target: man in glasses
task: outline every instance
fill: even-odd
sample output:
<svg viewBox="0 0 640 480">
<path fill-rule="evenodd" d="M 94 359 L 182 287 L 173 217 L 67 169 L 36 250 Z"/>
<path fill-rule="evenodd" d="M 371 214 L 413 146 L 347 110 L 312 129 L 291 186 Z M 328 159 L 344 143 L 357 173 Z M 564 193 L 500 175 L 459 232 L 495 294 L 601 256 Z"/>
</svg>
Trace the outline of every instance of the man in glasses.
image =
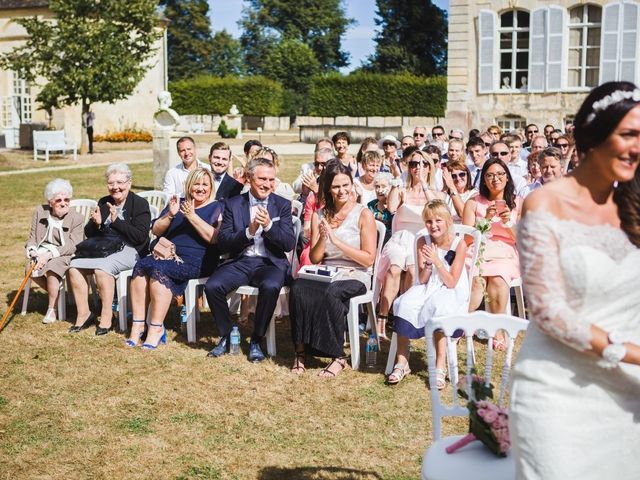
<svg viewBox="0 0 640 480">
<path fill-rule="evenodd" d="M 539 129 L 537 125 L 533 124 L 528 124 L 525 130 L 525 135 L 526 139 L 522 146 L 523 148 L 529 150 L 530 152 L 530 147 L 533 139 L 535 135 L 539 134 Z"/>
<path fill-rule="evenodd" d="M 292 187 L 295 193 L 301 194 L 303 185 L 303 176 L 308 172 L 314 171 L 316 167 L 315 164 L 315 158 L 314 161 L 305 163 L 301 165 L 299 174 L 292 184 Z M 331 157 L 335 156 L 334 155 L 334 146 L 332 140 L 328 138 L 322 138 L 316 142 L 314 150 L 314 155 L 321 150 L 328 149 L 331 153 Z"/>
<path fill-rule="evenodd" d="M 414 128 L 413 136 L 415 145 L 419 150 L 423 150 L 426 145 L 427 135 L 427 131 L 425 127 L 421 126 L 418 126 Z"/>
<path fill-rule="evenodd" d="M 440 125 L 435 125 L 437 126 L 432 127 L 431 133 L 432 137 L 432 143 L 436 144 L 441 151 L 445 153 L 448 148 L 447 139 L 444 127 Z"/>
<path fill-rule="evenodd" d="M 560 135 L 557 140 L 553 146 L 559 150 L 561 154 L 561 160 L 563 168 L 566 168 L 566 165 L 568 165 L 571 157 L 571 152 L 570 143 L 568 137 L 564 135 Z"/>
</svg>

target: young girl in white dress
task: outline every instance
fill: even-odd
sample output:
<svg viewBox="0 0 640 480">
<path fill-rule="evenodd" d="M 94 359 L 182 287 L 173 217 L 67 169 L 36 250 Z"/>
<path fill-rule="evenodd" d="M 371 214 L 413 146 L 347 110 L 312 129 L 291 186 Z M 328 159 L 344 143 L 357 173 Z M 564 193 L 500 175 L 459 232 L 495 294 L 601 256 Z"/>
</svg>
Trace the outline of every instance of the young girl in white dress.
<svg viewBox="0 0 640 480">
<path fill-rule="evenodd" d="M 425 205 L 422 215 L 428 234 L 418 239 L 417 249 L 419 273 L 418 283 L 395 300 L 393 304 L 394 327 L 397 335 L 397 352 L 396 363 L 392 372 L 387 379 L 388 384 L 398 384 L 410 371 L 408 364 L 410 339 L 423 338 L 425 324 L 434 317 L 467 312 L 470 291 L 467 273 L 465 267 L 466 243 L 453 233 L 453 218 L 445 202 L 441 200 L 432 200 Z M 437 386 L 441 390 L 445 385 L 445 371 L 446 339 L 443 335 L 435 334 L 436 350 Z"/>
</svg>

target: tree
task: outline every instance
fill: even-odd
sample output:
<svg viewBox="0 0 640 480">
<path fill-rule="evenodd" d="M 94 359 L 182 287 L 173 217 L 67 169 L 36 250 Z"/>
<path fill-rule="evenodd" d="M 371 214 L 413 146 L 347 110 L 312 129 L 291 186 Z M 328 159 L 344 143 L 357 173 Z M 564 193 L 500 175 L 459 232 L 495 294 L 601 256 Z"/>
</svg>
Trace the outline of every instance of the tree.
<svg viewBox="0 0 640 480">
<path fill-rule="evenodd" d="M 17 19 L 16 22 L 25 28 L 28 38 L 25 44 L 0 57 L 0 66 L 5 69 L 12 70 L 29 82 L 34 84 L 41 80 L 45 81 L 36 99 L 47 112 L 60 106 L 81 104 L 83 124 L 91 104 L 95 102 L 113 103 L 130 95 L 141 80 L 150 66 L 147 61 L 154 52 L 153 43 L 163 35 L 157 27 L 156 0 L 129 0 L 125 2 L 108 2 L 97 0 L 50 0 L 49 7 L 56 17 L 52 19 L 34 17 Z M 86 153 L 86 135 L 83 128 L 81 151 Z"/>
<path fill-rule="evenodd" d="M 207 0 L 161 0 L 160 4 L 165 6 L 164 15 L 170 21 L 167 31 L 168 55 L 169 80 L 175 80 L 192 77 L 210 72 L 213 47 L 209 14 L 209 6 Z"/>
<path fill-rule="evenodd" d="M 264 58 L 263 54 L 279 40 L 284 38 L 297 40 L 309 46 L 313 52 L 323 72 L 336 70 L 348 64 L 348 54 L 341 49 L 341 38 L 354 20 L 346 18 L 340 0 L 302 0 L 298 1 L 282 0 L 248 0 L 249 5 L 244 9 L 241 24 L 244 31 L 241 38 L 246 60 L 253 72 L 260 73 L 260 61 Z"/>
<path fill-rule="evenodd" d="M 263 72 L 265 76 L 273 80 L 279 81 L 285 88 L 300 93 L 304 93 L 308 91 L 311 77 L 320 73 L 320 65 L 313 52 L 310 47 L 299 40 L 285 38 L 267 52 L 262 63 Z"/>
<path fill-rule="evenodd" d="M 375 39 L 376 43 L 376 50 L 361 69 L 378 73 L 395 73 L 408 72 L 418 75 L 446 75 L 447 29 L 447 13 L 433 4 L 431 0 L 376 0 L 377 9 L 375 22 L 379 29 Z"/>
<path fill-rule="evenodd" d="M 213 75 L 222 77 L 231 75 L 240 76 L 244 74 L 244 62 L 242 54 L 242 47 L 240 41 L 232 37 L 226 30 L 215 32 L 212 42 L 212 48 L 211 71 Z"/>
</svg>

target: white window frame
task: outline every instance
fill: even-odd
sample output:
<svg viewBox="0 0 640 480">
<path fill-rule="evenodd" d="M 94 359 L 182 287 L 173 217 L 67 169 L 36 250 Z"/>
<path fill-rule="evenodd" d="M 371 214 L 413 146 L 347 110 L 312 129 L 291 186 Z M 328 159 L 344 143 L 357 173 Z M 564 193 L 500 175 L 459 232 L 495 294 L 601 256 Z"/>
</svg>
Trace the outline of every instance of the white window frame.
<svg viewBox="0 0 640 480">
<path fill-rule="evenodd" d="M 498 63 L 498 50 L 497 46 L 498 38 L 498 23 L 499 19 L 497 13 L 491 10 L 480 10 L 478 17 L 478 52 L 477 59 L 478 65 L 477 69 L 478 73 L 478 93 L 482 94 L 489 93 L 494 93 L 499 87 L 499 68 L 495 68 Z"/>
<path fill-rule="evenodd" d="M 577 23 L 568 23 L 568 37 L 569 39 L 571 30 L 582 30 L 582 43 L 579 47 L 581 51 L 580 63 L 578 67 L 580 74 L 580 78 L 579 85 L 569 85 L 568 82 L 569 75 L 568 74 L 570 66 L 567 61 L 566 73 L 567 71 L 567 89 L 589 90 L 598 85 L 586 86 L 587 62 L 587 56 L 589 48 L 588 41 L 588 34 L 590 29 L 600 28 L 601 36 L 598 46 L 602 50 L 603 11 L 602 6 L 591 3 L 586 3 L 573 6 L 566 11 L 569 12 L 575 9 L 581 9 L 581 22 Z M 601 12 L 599 23 L 595 23 L 585 20 L 589 7 L 599 8 Z M 572 46 L 568 40 L 567 45 L 567 53 Z M 599 61 L 598 66 L 598 78 L 600 75 L 600 70 L 601 66 Z"/>
<path fill-rule="evenodd" d="M 531 54 L 530 47 L 531 21 L 531 12 L 521 8 L 513 8 L 502 11 L 498 16 L 498 22 L 501 22 L 501 16 L 509 12 L 513 13 L 513 26 L 508 28 L 497 27 L 498 38 L 497 43 L 498 58 L 497 67 L 499 82 L 498 91 L 507 93 L 520 92 L 520 88 L 516 87 L 517 83 L 517 54 L 526 50 L 517 48 L 517 40 L 519 36 L 526 33 L 528 39 L 526 52 L 528 52 L 529 58 Z M 511 52 L 512 59 L 510 76 L 511 82 L 510 88 L 503 88 L 502 81 L 502 68 L 501 61 L 502 53 L 506 53 L 507 51 Z M 510 50 L 502 50 L 500 43 L 500 34 L 507 32 L 512 33 L 512 44 Z M 526 12 L 529 16 L 529 26 L 525 28 L 518 27 L 517 20 L 518 17 L 517 12 Z M 529 61 L 527 63 L 527 85 L 529 78 Z"/>
<path fill-rule="evenodd" d="M 499 126 L 504 131 L 509 132 L 516 129 L 520 128 L 524 128 L 531 122 L 527 122 L 526 118 L 519 115 L 511 114 L 505 114 L 495 119 L 495 124 Z M 521 125 L 517 127 L 516 122 Z"/>
</svg>

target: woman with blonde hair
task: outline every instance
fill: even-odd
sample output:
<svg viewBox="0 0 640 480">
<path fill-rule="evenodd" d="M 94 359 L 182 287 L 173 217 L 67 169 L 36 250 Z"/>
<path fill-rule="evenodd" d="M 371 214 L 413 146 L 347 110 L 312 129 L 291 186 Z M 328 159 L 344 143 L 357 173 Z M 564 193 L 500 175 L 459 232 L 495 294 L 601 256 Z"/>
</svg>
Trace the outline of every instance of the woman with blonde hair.
<svg viewBox="0 0 640 480">
<path fill-rule="evenodd" d="M 378 272 L 378 281 L 382 286 L 379 305 L 378 324 L 378 332 L 385 336 L 385 327 L 388 314 L 391 304 L 401 289 L 401 276 L 404 272 L 404 286 L 403 291 L 413 284 L 412 270 L 415 261 L 413 251 L 415 234 L 424 227 L 422 212 L 425 204 L 429 201 L 438 199 L 446 201 L 447 197 L 445 193 L 437 191 L 435 187 L 435 170 L 433 162 L 429 155 L 413 147 L 409 147 L 405 152 L 408 162 L 408 169 L 407 184 L 405 188 L 399 188 L 400 179 L 394 179 L 387 200 L 389 212 L 395 215 L 393 222 L 393 234 L 383 249 L 379 263 Z"/>
<path fill-rule="evenodd" d="M 167 239 L 173 244 L 168 255 L 161 255 L 157 250 L 137 262 L 133 270 L 131 285 L 131 295 L 133 319 L 130 337 L 125 343 L 128 347 L 137 347 L 148 327 L 146 339 L 142 346 L 146 349 L 155 349 L 161 343 L 166 343 L 166 330 L 163 323 L 171 301 L 171 297 L 183 294 L 190 279 L 199 278 L 210 275 L 219 262 L 219 254 L 214 245 L 217 236 L 219 219 L 222 215 L 223 203 L 215 201 L 215 185 L 212 173 L 206 168 L 197 168 L 188 175 L 185 184 L 185 198 L 181 200 L 175 195 L 171 197 L 167 205 L 153 224 L 152 231 L 156 236 Z M 146 306 L 150 301 L 150 315 L 148 326 L 145 322 Z"/>
<path fill-rule="evenodd" d="M 395 367 L 386 381 L 390 384 L 398 384 L 410 371 L 408 366 L 409 350 L 409 340 L 423 337 L 425 324 L 434 317 L 466 312 L 470 291 L 465 265 L 466 243 L 453 233 L 453 218 L 447 205 L 441 199 L 427 202 L 421 216 L 428 233 L 417 240 L 419 276 L 418 284 L 412 287 L 393 302 L 394 328 L 397 334 L 398 347 Z M 438 390 L 445 387 L 445 370 L 446 338 L 441 334 L 435 336 L 436 350 L 436 383 Z"/>
</svg>

